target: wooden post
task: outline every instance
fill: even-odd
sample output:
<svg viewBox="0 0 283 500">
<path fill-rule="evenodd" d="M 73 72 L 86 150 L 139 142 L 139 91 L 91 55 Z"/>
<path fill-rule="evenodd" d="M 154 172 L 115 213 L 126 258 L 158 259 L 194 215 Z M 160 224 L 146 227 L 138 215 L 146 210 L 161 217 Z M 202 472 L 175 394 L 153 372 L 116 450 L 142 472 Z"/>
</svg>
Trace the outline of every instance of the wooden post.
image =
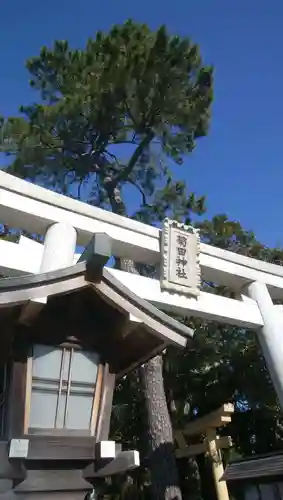
<svg viewBox="0 0 283 500">
<path fill-rule="evenodd" d="M 176 441 L 179 446 L 176 450 L 175 454 L 177 459 L 182 458 L 187 458 L 196 456 L 202 454 L 208 455 L 207 446 L 207 441 L 205 438 L 203 442 L 196 444 L 188 445 L 183 436 L 180 430 L 176 432 L 174 437 Z M 231 436 L 224 436 L 220 437 L 218 435 L 216 443 L 219 450 L 231 448 L 233 444 Z M 182 435 L 184 442 L 180 440 Z"/>
<path fill-rule="evenodd" d="M 179 448 L 176 451 L 176 458 L 181 458 L 195 456 L 206 452 L 210 456 L 216 491 L 218 500 L 229 500 L 229 496 L 226 481 L 220 481 L 224 473 L 224 471 L 221 454 L 221 448 L 230 448 L 232 445 L 232 440 L 230 436 L 218 437 L 215 430 L 231 422 L 231 415 L 234 411 L 234 406 L 229 403 L 223 405 L 219 409 L 214 411 L 209 414 L 189 422 L 182 431 L 176 429 L 174 436 Z M 195 436 L 203 433 L 206 437 L 202 443 L 192 445 L 188 445 L 184 436 Z"/>
<path fill-rule="evenodd" d="M 218 500 L 229 500 L 229 495 L 226 481 L 220 481 L 220 480 L 224 473 L 224 471 L 222 459 L 221 452 L 217 445 L 216 429 L 208 429 L 206 432 L 206 439 L 208 451 L 209 455 L 211 459 L 212 469 L 215 485 Z"/>
</svg>

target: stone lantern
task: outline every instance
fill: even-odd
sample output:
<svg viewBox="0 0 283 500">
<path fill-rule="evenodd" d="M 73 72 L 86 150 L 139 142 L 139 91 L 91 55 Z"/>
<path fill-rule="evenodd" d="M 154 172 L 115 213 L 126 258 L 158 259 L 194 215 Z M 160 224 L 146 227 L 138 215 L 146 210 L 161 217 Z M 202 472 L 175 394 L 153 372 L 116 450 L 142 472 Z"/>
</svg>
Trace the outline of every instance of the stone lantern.
<svg viewBox="0 0 283 500">
<path fill-rule="evenodd" d="M 192 331 L 134 294 L 119 282 L 105 265 L 111 256 L 111 240 L 106 234 L 96 234 L 77 264 L 38 274 L 0 280 L 1 368 L 2 378 L 0 462 L 0 499 L 18 497 L 35 500 L 50 497 L 57 499 L 83 499 L 100 478 L 126 471 L 139 465 L 139 455 L 136 450 L 122 451 L 121 444 L 109 440 L 109 431 L 113 393 L 116 380 L 160 352 L 170 344 L 185 346 L 188 338 L 192 337 Z"/>
</svg>

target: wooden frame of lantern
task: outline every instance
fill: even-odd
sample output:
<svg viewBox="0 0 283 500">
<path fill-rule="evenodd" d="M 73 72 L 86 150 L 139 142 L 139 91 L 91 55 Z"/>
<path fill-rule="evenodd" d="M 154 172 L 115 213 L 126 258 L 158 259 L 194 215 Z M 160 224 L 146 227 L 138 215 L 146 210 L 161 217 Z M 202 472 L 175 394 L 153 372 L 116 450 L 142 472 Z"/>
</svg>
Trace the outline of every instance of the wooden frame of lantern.
<svg viewBox="0 0 283 500">
<path fill-rule="evenodd" d="M 138 451 L 122 451 L 121 446 L 108 439 L 115 379 L 122 376 L 162 350 L 172 342 L 183 347 L 193 332 L 134 294 L 118 281 L 104 266 L 111 255 L 111 240 L 106 234 L 95 234 L 79 263 L 73 266 L 36 275 L 0 280 L 0 319 L 2 327 L 2 363 L 10 363 L 10 374 L 8 412 L 5 422 L 5 436 L 0 445 L 0 489 L 2 479 L 10 481 L 9 494 L 25 494 L 27 499 L 31 493 L 40 495 L 56 491 L 56 497 L 81 498 L 99 478 L 128 470 L 139 465 Z"/>
<path fill-rule="evenodd" d="M 231 404 L 224 404 L 221 408 L 209 414 L 194 420 L 186 425 L 184 429 L 174 431 L 174 437 L 178 447 L 176 450 L 176 458 L 186 458 L 202 454 L 206 454 L 210 458 L 215 486 L 218 500 L 229 500 L 229 496 L 226 481 L 222 479 L 224 471 L 221 453 L 222 449 L 229 448 L 233 446 L 232 440 L 230 436 L 219 437 L 217 434 L 217 429 L 231 422 L 231 415 L 234 411 L 234 406 Z M 201 443 L 189 445 L 185 437 L 201 435 L 199 434 L 204 434 L 204 439 Z"/>
</svg>

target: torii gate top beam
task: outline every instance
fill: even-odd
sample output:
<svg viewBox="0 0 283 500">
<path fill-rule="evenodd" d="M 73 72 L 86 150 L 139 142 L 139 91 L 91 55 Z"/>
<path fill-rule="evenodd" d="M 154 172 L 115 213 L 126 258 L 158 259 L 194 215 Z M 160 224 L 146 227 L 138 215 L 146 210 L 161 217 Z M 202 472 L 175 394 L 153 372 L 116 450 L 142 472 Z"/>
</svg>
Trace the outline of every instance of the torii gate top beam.
<svg viewBox="0 0 283 500">
<path fill-rule="evenodd" d="M 231 404 L 224 404 L 222 407 L 207 415 L 200 417 L 195 420 L 188 423 L 185 427 L 182 432 L 187 436 L 192 436 L 204 432 L 208 429 L 215 429 L 223 426 L 231 422 L 231 415 L 234 411 L 234 406 Z"/>
<path fill-rule="evenodd" d="M 78 235 L 78 244 L 86 245 L 92 234 L 99 232 L 105 232 L 112 238 L 114 256 L 131 257 L 138 262 L 151 263 L 160 262 L 160 229 L 129 219 L 117 215 L 56 193 L 14 177 L 0 170 L 0 204 L 1 222 L 33 232 L 44 234 L 47 228 L 55 222 L 62 222 L 69 223 L 75 227 Z M 266 284 L 272 297 L 283 300 L 283 267 L 254 259 L 201 243 L 200 265 L 203 279 L 238 290 L 253 281 L 259 281 Z"/>
</svg>

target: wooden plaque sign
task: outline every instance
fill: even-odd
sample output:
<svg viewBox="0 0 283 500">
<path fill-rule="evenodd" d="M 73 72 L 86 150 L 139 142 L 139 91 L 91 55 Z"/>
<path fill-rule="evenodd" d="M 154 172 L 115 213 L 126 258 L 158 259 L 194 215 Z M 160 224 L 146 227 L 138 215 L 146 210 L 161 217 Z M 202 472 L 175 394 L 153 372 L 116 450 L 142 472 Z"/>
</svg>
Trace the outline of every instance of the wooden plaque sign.
<svg viewBox="0 0 283 500">
<path fill-rule="evenodd" d="M 163 223 L 161 245 L 161 253 L 162 259 L 160 284 L 162 290 L 169 291 L 185 295 L 197 297 L 200 292 L 200 268 L 199 264 L 200 240 L 198 230 L 190 226 L 169 219 L 165 219 Z"/>
</svg>

